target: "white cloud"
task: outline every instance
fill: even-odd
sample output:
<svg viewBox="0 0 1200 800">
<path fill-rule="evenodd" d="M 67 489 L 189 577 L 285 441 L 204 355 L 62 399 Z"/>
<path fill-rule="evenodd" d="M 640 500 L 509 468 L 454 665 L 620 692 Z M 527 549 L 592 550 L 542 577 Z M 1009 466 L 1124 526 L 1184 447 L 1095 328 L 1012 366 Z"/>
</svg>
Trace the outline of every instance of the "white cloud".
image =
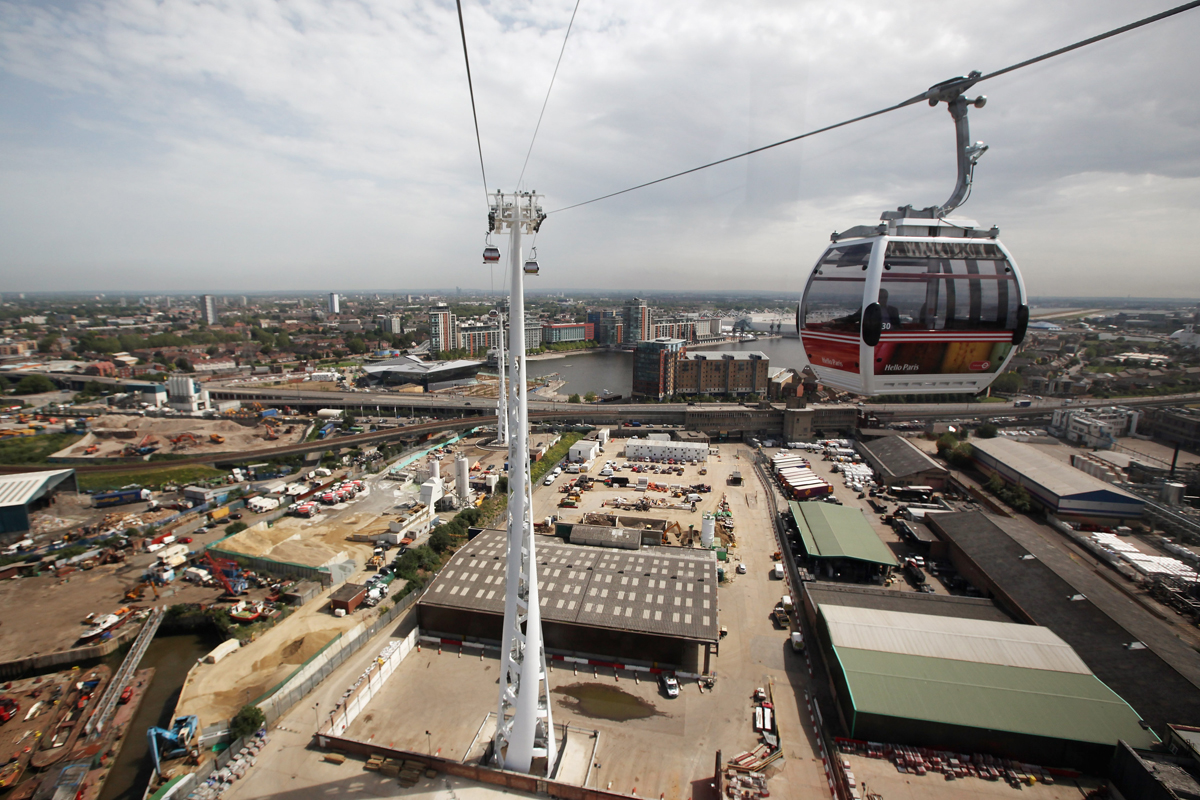
<svg viewBox="0 0 1200 800">
<path fill-rule="evenodd" d="M 0 280 L 12 289 L 411 289 L 488 285 L 488 272 L 478 264 L 485 214 L 455 7 L 449 2 L 359 3 L 114 0 L 74 4 L 0 2 Z M 1157 10 L 1108 0 L 1049 4 L 1020 0 L 972 6 L 938 0 L 920 4 L 749 2 L 597 2 L 583 0 L 527 174 L 526 185 L 547 193 L 547 208 L 567 205 L 896 102 L 956 73 L 994 69 Z M 1200 201 L 1200 110 L 1191 102 L 1199 10 L 980 86 L 991 102 L 972 114 L 973 135 L 990 143 L 965 214 L 1000 226 L 1037 294 L 1196 295 L 1196 272 L 1180 236 Z M 886 207 L 944 201 L 953 183 L 952 126 L 944 110 L 919 106 L 651 188 L 550 217 L 538 240 L 546 288 L 798 288 L 832 231 L 875 219 Z M 520 170 L 574 0 L 468 2 L 466 23 L 490 188 L 510 189 Z"/>
</svg>

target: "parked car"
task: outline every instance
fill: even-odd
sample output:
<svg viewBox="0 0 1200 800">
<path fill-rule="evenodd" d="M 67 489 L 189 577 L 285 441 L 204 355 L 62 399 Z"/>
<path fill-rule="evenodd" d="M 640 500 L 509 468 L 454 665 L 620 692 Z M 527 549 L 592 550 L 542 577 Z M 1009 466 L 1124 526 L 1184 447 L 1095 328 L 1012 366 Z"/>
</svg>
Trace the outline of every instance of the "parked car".
<svg viewBox="0 0 1200 800">
<path fill-rule="evenodd" d="M 189 544 L 193 542 L 193 537 L 187 536 L 178 539 L 179 543 L 185 544 Z"/>
<path fill-rule="evenodd" d="M 736 574 L 747 574 L 747 567 L 744 562 L 738 564 L 736 568 Z"/>
<path fill-rule="evenodd" d="M 235 521 L 243 518 L 243 514 L 239 512 L 230 514 L 228 518 Z"/>
<path fill-rule="evenodd" d="M 664 672 L 659 674 L 659 682 L 662 689 L 669 699 L 678 697 L 680 690 L 679 684 L 676 678 L 672 675 Z"/>
</svg>

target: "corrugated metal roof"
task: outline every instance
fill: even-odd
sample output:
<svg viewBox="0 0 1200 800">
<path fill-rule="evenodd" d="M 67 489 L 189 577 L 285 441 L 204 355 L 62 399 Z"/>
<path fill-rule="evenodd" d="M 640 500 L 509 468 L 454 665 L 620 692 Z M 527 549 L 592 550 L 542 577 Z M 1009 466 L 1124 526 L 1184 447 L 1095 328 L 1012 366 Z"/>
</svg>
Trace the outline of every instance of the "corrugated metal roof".
<svg viewBox="0 0 1200 800">
<path fill-rule="evenodd" d="M 859 442 L 859 446 L 884 474 L 885 479 L 889 477 L 899 479 L 929 471 L 947 475 L 948 469 L 915 446 L 906 437 L 891 435 L 874 441 L 866 442 Z"/>
<path fill-rule="evenodd" d="M 844 558 L 891 566 L 899 565 L 895 556 L 883 542 L 859 509 L 820 502 L 800 502 L 790 501 L 789 506 L 807 553 L 811 556 L 822 558 Z"/>
<path fill-rule="evenodd" d="M 635 550 L 640 549 L 642 540 L 641 531 L 622 528 L 602 526 L 577 524 L 572 527 L 570 535 L 570 543 L 578 545 L 585 545 Z"/>
<path fill-rule="evenodd" d="M 716 558 L 711 551 L 646 548 L 637 551 L 568 545 L 540 536 L 536 544 L 539 602 L 544 620 L 664 635 L 696 641 L 716 641 L 718 637 Z M 423 596 L 421 603 L 499 614 L 504 614 L 507 540 L 504 531 L 485 531 L 457 552 Z"/>
<path fill-rule="evenodd" d="M 848 684 L 855 712 L 1068 740 L 1115 745 L 1120 738 L 1139 748 L 1148 748 L 1159 740 L 1149 731 L 1143 730 L 1133 709 L 1093 675 L 1051 671 L 848 648 L 835 650 Z"/>
<path fill-rule="evenodd" d="M 74 473 L 74 469 L 0 475 L 0 507 L 16 506 L 25 505 L 38 497 L 43 489 L 52 481 L 56 484 L 66 477 Z"/>
<path fill-rule="evenodd" d="M 1048 628 L 1007 622 L 997 622 L 826 604 L 818 606 L 828 625 L 833 646 L 839 647 L 1034 669 L 1090 675 L 1091 671 L 1071 647 Z"/>
<path fill-rule="evenodd" d="M 1100 492 L 1111 495 L 1116 499 L 1140 504 L 1144 501 L 1130 493 L 1092 476 L 1029 445 L 1001 437 L 990 439 L 971 439 L 971 445 L 975 450 L 1000 462 L 1022 476 L 1060 497 Z"/>
</svg>

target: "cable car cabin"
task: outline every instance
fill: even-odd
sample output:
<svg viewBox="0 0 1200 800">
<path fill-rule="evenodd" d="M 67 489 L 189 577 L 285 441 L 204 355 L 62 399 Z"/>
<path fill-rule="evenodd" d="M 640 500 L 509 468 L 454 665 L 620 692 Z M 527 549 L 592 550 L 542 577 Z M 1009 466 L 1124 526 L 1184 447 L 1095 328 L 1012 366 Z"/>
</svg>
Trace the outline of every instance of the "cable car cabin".
<svg viewBox="0 0 1200 800">
<path fill-rule="evenodd" d="M 1015 346 L 1022 341 L 1029 321 L 1024 289 L 1016 264 L 997 238 L 997 229 L 978 230 L 975 222 L 961 219 L 910 218 L 922 213 L 907 208 L 885 213 L 879 226 L 860 226 L 836 235 L 810 275 L 797 318 L 806 358 L 821 382 L 862 395 L 977 393 L 985 390 L 1010 361 Z"/>
</svg>

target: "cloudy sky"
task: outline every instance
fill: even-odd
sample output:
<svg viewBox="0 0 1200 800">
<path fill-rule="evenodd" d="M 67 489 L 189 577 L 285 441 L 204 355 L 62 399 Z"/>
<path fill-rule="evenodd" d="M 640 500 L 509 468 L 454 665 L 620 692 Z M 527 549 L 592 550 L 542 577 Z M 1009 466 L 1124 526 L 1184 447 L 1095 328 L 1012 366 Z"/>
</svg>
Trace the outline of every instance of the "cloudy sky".
<svg viewBox="0 0 1200 800">
<path fill-rule="evenodd" d="M 0 290 L 257 291 L 274 289 L 411 291 L 500 285 L 503 275 L 479 264 L 486 216 L 455 6 L 446 0 L 344 1 L 285 0 L 0 2 Z M 1171 2 L 1090 0 L 919 3 L 671 0 L 583 0 L 522 186 L 544 193 L 549 211 L 894 103 L 972 68 L 987 72 L 1167 8 Z M 1077 52 L 979 85 L 988 106 L 971 112 L 973 137 L 991 145 L 977 169 L 975 192 L 960 215 L 999 226 L 1034 295 L 1200 296 L 1200 261 L 1193 250 L 1200 197 L 1199 9 Z M 539 236 L 540 288 L 642 290 L 690 288 L 798 291 L 832 230 L 874 221 L 888 207 L 942 203 L 954 181 L 953 127 L 945 108 L 919 104 L 864 123 L 604 202 L 550 216 Z M 463 0 L 489 189 L 512 190 L 517 181 L 575 0 Z"/>
</svg>

